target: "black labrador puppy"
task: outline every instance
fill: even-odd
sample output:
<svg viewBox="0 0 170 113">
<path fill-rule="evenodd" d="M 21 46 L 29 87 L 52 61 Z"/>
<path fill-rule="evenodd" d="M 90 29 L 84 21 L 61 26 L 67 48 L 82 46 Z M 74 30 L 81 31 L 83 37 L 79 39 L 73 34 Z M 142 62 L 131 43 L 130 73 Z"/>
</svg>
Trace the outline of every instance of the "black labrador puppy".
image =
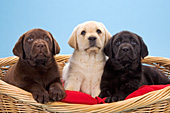
<svg viewBox="0 0 170 113">
<path fill-rule="evenodd" d="M 55 60 L 54 55 L 59 53 L 60 52 L 60 48 L 57 42 L 54 38 L 51 33 L 45 30 L 41 29 L 32 29 L 25 33 L 20 37 L 13 50 L 13 52 L 16 56 L 20 56 L 18 61 L 15 65 L 10 68 L 3 80 L 11 84 L 21 88 L 28 91 L 32 93 L 34 99 L 38 102 L 42 103 L 46 103 L 49 101 L 58 101 L 64 98 L 65 96 L 65 91 L 60 79 L 60 74 L 58 66 L 56 61 Z"/>
<path fill-rule="evenodd" d="M 141 63 L 141 58 L 143 58 L 148 55 L 148 51 L 147 47 L 140 36 L 131 32 L 125 31 L 121 31 L 123 32 L 118 33 L 111 38 L 104 49 L 104 52 L 109 58 L 106 63 L 104 69 L 100 86 L 101 90 L 99 97 L 104 98 L 102 97 L 107 97 L 105 101 L 108 102 L 113 102 L 121 100 L 123 100 L 131 93 L 139 88 L 140 86 L 145 85 L 147 85 L 169 84 L 170 80 L 160 71 L 156 68 L 147 66 L 143 66 Z"/>
</svg>

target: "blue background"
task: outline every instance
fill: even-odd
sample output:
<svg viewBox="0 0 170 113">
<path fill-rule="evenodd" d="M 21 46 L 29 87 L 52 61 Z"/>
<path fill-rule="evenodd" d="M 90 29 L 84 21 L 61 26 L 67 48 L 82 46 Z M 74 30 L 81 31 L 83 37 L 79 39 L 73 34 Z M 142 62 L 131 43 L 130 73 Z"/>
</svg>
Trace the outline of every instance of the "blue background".
<svg viewBox="0 0 170 113">
<path fill-rule="evenodd" d="M 58 42 L 61 48 L 60 54 L 70 54 L 74 51 L 68 44 L 67 42 L 74 28 L 79 24 L 86 21 L 92 20 L 102 22 L 107 28 L 112 35 L 123 30 L 128 30 L 132 32 L 136 33 L 141 36 L 147 45 L 149 50 L 149 56 L 159 56 L 166 57 L 170 58 L 170 50 L 169 52 L 170 44 L 170 0 L 0 0 L 0 58 L 11 56 L 13 56 L 12 50 L 15 44 L 21 35 L 31 29 L 36 28 L 41 28 L 47 30 L 51 32 Z"/>
</svg>

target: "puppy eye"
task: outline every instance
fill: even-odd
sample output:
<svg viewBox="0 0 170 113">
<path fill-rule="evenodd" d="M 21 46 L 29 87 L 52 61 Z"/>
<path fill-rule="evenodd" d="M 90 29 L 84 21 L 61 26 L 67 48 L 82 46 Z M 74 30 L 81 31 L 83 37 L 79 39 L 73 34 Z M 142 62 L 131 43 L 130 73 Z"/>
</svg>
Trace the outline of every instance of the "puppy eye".
<svg viewBox="0 0 170 113">
<path fill-rule="evenodd" d="M 28 43 L 29 42 L 32 42 L 34 40 L 33 37 L 31 37 L 27 38 Z"/>
<path fill-rule="evenodd" d="M 118 40 L 115 44 L 118 46 L 121 44 L 120 40 L 119 42 Z"/>
<path fill-rule="evenodd" d="M 81 35 L 85 35 L 86 33 L 86 31 L 84 29 L 81 33 Z"/>
<path fill-rule="evenodd" d="M 131 43 L 132 45 L 136 45 L 137 43 L 136 42 L 132 40 Z"/>
<path fill-rule="evenodd" d="M 47 35 L 44 39 L 44 40 L 49 41 L 50 41 L 50 39 Z"/>
<path fill-rule="evenodd" d="M 101 34 L 102 33 L 100 29 L 98 29 L 95 31 L 99 34 Z"/>
</svg>

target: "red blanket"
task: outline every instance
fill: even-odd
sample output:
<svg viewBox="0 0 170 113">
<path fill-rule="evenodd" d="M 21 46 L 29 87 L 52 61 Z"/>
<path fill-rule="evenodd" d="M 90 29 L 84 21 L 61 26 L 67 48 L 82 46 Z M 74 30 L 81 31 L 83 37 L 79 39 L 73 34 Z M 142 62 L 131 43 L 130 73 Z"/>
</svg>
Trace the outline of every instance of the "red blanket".
<svg viewBox="0 0 170 113">
<path fill-rule="evenodd" d="M 141 86 L 138 90 L 135 91 L 125 98 L 125 100 L 131 98 L 135 97 L 140 96 L 149 92 L 159 90 L 164 88 L 170 85 L 170 84 L 166 85 L 145 85 Z"/>
<path fill-rule="evenodd" d="M 78 104 L 90 104 L 88 105 L 98 104 L 105 103 L 104 101 L 106 98 L 101 99 L 100 97 L 96 97 L 94 98 L 87 94 L 81 92 L 75 91 L 70 91 L 66 90 L 66 97 L 61 101 L 64 102 Z M 138 96 L 142 95 L 149 92 L 165 88 L 166 87 L 170 85 L 145 85 L 143 86 L 142 86 L 137 90 L 132 93 L 128 96 L 125 98 L 127 99 Z"/>
</svg>

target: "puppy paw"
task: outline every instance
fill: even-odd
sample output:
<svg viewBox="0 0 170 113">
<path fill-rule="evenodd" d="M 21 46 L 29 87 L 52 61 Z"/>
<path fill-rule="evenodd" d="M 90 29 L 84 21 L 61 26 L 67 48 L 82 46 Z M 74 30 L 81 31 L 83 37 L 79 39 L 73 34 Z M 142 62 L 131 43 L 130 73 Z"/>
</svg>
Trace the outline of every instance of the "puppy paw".
<svg viewBox="0 0 170 113">
<path fill-rule="evenodd" d="M 45 91 L 40 91 L 32 92 L 33 98 L 39 103 L 44 103 L 42 104 L 49 102 L 49 96 L 48 92 L 44 90 Z"/>
<path fill-rule="evenodd" d="M 58 101 L 62 100 L 65 96 L 66 95 L 64 89 L 59 88 L 55 87 L 51 88 L 50 88 L 49 92 L 49 96 L 52 101 Z"/>
<path fill-rule="evenodd" d="M 100 99 L 101 98 L 107 97 L 111 97 L 111 95 L 110 91 L 104 90 L 99 94 Z"/>
<path fill-rule="evenodd" d="M 98 96 L 98 97 L 103 98 L 104 98 L 103 94 L 101 92 Z"/>
<path fill-rule="evenodd" d="M 110 96 L 111 97 L 107 97 L 105 100 L 106 104 L 107 103 L 115 102 L 119 100 L 118 97 L 114 97 Z"/>
</svg>

